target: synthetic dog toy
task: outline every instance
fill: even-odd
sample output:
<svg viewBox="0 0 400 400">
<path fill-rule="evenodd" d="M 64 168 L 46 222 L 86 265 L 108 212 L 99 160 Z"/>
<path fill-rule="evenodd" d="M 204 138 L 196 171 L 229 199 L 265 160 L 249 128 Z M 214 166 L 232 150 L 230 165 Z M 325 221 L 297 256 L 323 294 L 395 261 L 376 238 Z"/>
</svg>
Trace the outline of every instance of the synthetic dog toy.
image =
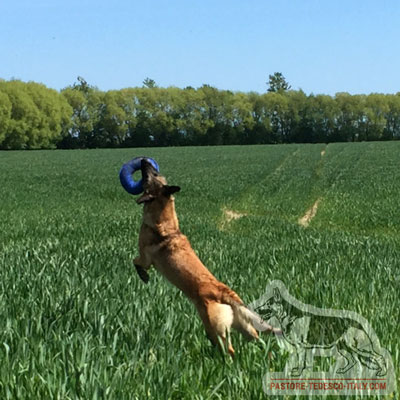
<svg viewBox="0 0 400 400">
<path fill-rule="evenodd" d="M 127 192 L 133 195 L 137 195 L 143 192 L 143 184 L 142 179 L 135 181 L 132 176 L 134 172 L 141 169 L 141 163 L 142 159 L 148 160 L 159 173 L 159 167 L 157 163 L 154 159 L 146 157 L 137 157 L 124 164 L 121 169 L 119 175 L 121 184 Z"/>
</svg>

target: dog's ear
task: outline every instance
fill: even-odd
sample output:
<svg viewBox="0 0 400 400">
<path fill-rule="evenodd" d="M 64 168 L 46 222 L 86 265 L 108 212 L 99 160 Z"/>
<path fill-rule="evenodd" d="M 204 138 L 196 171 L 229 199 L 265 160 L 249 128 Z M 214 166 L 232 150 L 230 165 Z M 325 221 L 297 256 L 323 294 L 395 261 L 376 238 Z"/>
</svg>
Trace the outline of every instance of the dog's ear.
<svg viewBox="0 0 400 400">
<path fill-rule="evenodd" d="M 174 186 L 164 185 L 164 194 L 168 196 L 169 196 L 175 193 L 180 191 L 182 189 L 178 186 Z"/>
<path fill-rule="evenodd" d="M 140 197 L 136 200 L 137 205 L 138 204 L 140 204 L 152 201 L 155 197 L 153 195 L 146 193 L 145 193 Z"/>
<path fill-rule="evenodd" d="M 274 297 L 274 301 L 280 301 L 281 297 L 281 296 L 280 292 L 278 288 L 274 288 L 273 293 Z"/>
</svg>

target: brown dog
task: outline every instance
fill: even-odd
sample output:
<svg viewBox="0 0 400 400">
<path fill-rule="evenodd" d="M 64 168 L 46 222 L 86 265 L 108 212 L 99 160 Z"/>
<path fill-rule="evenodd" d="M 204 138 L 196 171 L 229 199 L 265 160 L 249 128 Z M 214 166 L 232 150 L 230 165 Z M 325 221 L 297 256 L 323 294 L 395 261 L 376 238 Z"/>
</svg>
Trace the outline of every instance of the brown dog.
<svg viewBox="0 0 400 400">
<path fill-rule="evenodd" d="M 140 231 L 139 240 L 139 249 L 140 255 L 134 260 L 134 264 L 141 279 L 147 284 L 149 278 L 147 271 L 152 265 L 173 284 L 179 288 L 194 304 L 198 311 L 208 336 L 213 344 L 218 344 L 219 337 L 225 344 L 228 336 L 228 351 L 233 356 L 234 350 L 229 340 L 229 333 L 231 326 L 250 339 L 257 339 L 258 335 L 254 325 L 254 319 L 258 317 L 253 312 L 246 308 L 238 295 L 226 285 L 218 281 L 199 259 L 192 248 L 187 238 L 180 232 L 172 194 L 180 190 L 179 186 L 168 186 L 165 177 L 159 175 L 150 162 L 143 159 L 141 165 L 144 193 L 137 201 L 138 204 L 144 204 L 143 220 Z M 262 330 L 274 331 L 272 327 L 264 323 Z"/>
</svg>

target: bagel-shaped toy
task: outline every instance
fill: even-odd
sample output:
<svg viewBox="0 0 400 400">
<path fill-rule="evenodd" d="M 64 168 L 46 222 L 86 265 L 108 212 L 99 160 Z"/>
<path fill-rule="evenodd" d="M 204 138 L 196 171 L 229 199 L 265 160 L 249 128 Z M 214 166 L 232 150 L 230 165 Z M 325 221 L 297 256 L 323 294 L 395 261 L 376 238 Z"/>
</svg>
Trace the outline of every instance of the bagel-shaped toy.
<svg viewBox="0 0 400 400">
<path fill-rule="evenodd" d="M 159 167 L 156 161 L 151 158 L 145 157 L 137 157 L 124 164 L 121 169 L 119 175 L 121 184 L 127 192 L 133 195 L 137 195 L 143 192 L 143 184 L 142 179 L 136 182 L 133 178 L 133 173 L 136 171 L 141 169 L 141 163 L 142 159 L 145 159 L 151 163 L 155 169 L 159 172 Z"/>
</svg>

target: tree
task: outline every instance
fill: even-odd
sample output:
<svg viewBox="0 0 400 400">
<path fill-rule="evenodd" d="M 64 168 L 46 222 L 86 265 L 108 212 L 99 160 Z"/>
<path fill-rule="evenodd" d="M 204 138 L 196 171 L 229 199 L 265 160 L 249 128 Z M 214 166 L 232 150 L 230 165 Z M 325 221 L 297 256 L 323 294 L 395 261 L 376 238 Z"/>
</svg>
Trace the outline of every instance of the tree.
<svg viewBox="0 0 400 400">
<path fill-rule="evenodd" d="M 388 101 L 386 96 L 382 94 L 369 94 L 365 99 L 364 109 L 365 119 L 364 130 L 362 138 L 364 140 L 380 140 L 384 134 L 384 131 L 387 123 L 386 118 L 390 110 Z"/>
<path fill-rule="evenodd" d="M 400 92 L 395 95 L 386 95 L 387 99 L 388 106 L 388 110 L 385 116 L 386 121 L 386 125 L 384 131 L 384 139 L 400 139 Z"/>
<path fill-rule="evenodd" d="M 277 92 L 282 93 L 280 92 L 285 92 L 291 89 L 291 87 L 287 81 L 286 80 L 282 73 L 276 71 L 273 75 L 269 75 L 269 80 L 267 83 L 268 87 L 267 91 L 270 92 Z"/>
<path fill-rule="evenodd" d="M 311 102 L 311 110 L 312 116 L 311 120 L 312 125 L 311 128 L 313 133 L 311 137 L 315 138 L 315 142 L 325 142 L 327 143 L 332 141 L 336 132 L 336 128 L 335 121 L 337 120 L 338 112 L 336 101 L 331 96 L 325 95 L 318 95 L 316 96 L 310 96 L 308 102 Z"/>
<path fill-rule="evenodd" d="M 267 111 L 266 114 L 271 124 L 272 140 L 279 143 L 288 143 L 291 135 L 290 127 L 291 129 L 290 117 L 290 113 L 289 98 L 280 93 L 271 92 L 263 95 L 262 97 Z"/>
<path fill-rule="evenodd" d="M 8 132 L 8 127 L 11 121 L 11 118 L 12 104 L 8 97 L 7 93 L 4 93 L 0 91 L 0 149 L 2 143 L 6 137 L 6 136 Z M 0 84 L 2 83 L 0 80 Z"/>
<path fill-rule="evenodd" d="M 103 98 L 104 104 L 100 118 L 99 125 L 103 128 L 102 133 L 102 140 L 106 146 L 111 147 L 120 146 L 127 138 L 130 130 L 135 124 L 131 103 L 133 102 L 133 97 L 126 96 L 126 92 L 122 90 L 117 91 L 108 91 Z"/>
<path fill-rule="evenodd" d="M 366 120 L 364 102 L 365 104 L 365 96 L 359 95 L 351 95 L 345 92 L 346 93 L 337 93 L 335 96 L 335 100 L 338 111 L 336 119 L 336 134 L 333 141 L 358 141 L 360 138 L 360 133 L 362 130 Z"/>
<path fill-rule="evenodd" d="M 69 132 L 69 137 L 64 137 L 64 142 L 61 147 L 69 146 L 70 144 L 74 144 L 73 147 L 86 148 L 105 147 L 105 143 L 101 136 L 104 130 L 100 123 L 102 111 L 104 107 L 104 93 L 93 87 L 87 85 L 83 91 L 79 85 L 63 89 L 61 93 L 69 103 L 73 110 L 73 114 L 71 118 L 71 128 Z"/>
<path fill-rule="evenodd" d="M 241 138 L 241 144 L 252 144 L 273 143 L 274 139 L 272 135 L 271 123 L 268 110 L 267 109 L 266 100 L 264 96 L 254 92 L 249 92 L 247 96 L 251 104 L 252 110 L 252 116 L 254 123 L 254 127 L 250 130 L 245 130 L 244 134 Z"/>
<path fill-rule="evenodd" d="M 233 108 L 232 104 L 234 96 L 232 92 L 224 90 L 219 90 L 216 88 L 205 84 L 198 89 L 205 106 L 202 109 L 202 117 L 206 120 L 208 120 L 209 127 L 205 136 L 204 136 L 202 144 L 215 145 L 227 144 L 228 139 L 230 144 L 234 144 L 234 136 L 232 135 L 233 119 Z"/>
<path fill-rule="evenodd" d="M 156 88 L 157 86 L 155 80 L 152 79 L 147 77 L 148 78 L 144 79 L 143 83 L 143 87 L 150 88 Z"/>
<path fill-rule="evenodd" d="M 90 91 L 91 87 L 83 77 L 79 76 L 78 75 L 77 80 L 80 83 L 74 83 L 73 88 L 83 92 L 87 94 Z"/>
<path fill-rule="evenodd" d="M 43 85 L 32 82 L 26 83 L 17 80 L 8 82 L 0 82 L 0 92 L 4 94 L 0 97 L 0 101 L 3 105 L 0 109 L 6 109 L 2 112 L 9 121 L 1 128 L 5 130 L 0 133 L 2 141 L 1 147 L 5 149 L 26 149 L 51 148 L 55 147 L 55 143 L 61 139 L 62 135 L 68 128 L 72 112 L 71 108 L 60 94 L 54 90 L 47 88 Z"/>
<path fill-rule="evenodd" d="M 209 119 L 205 111 L 208 106 L 206 101 L 204 92 L 187 86 L 183 91 L 175 88 L 174 98 L 177 110 L 176 115 L 178 119 L 177 124 L 177 128 L 180 132 L 182 144 L 186 144 L 197 145 L 205 142 L 205 138 L 209 128 L 213 127 L 214 125 L 213 121 Z"/>
<path fill-rule="evenodd" d="M 182 89 L 176 87 L 160 88 L 151 78 L 146 78 L 140 87 L 104 92 L 88 84 L 83 77 L 78 77 L 77 82 L 59 92 L 33 82 L 25 83 L 17 80 L 7 81 L 0 79 L 0 149 L 23 149 L 52 148 L 56 145 L 60 148 L 78 148 L 238 144 L 327 142 L 400 139 L 400 93 L 393 95 L 372 94 L 368 95 L 351 95 L 347 93 L 337 93 L 334 97 L 325 95 L 306 95 L 302 90 L 292 90 L 280 72 L 269 76 L 269 90 L 264 94 L 234 92 L 205 85 L 197 89 L 190 87 Z"/>
</svg>

